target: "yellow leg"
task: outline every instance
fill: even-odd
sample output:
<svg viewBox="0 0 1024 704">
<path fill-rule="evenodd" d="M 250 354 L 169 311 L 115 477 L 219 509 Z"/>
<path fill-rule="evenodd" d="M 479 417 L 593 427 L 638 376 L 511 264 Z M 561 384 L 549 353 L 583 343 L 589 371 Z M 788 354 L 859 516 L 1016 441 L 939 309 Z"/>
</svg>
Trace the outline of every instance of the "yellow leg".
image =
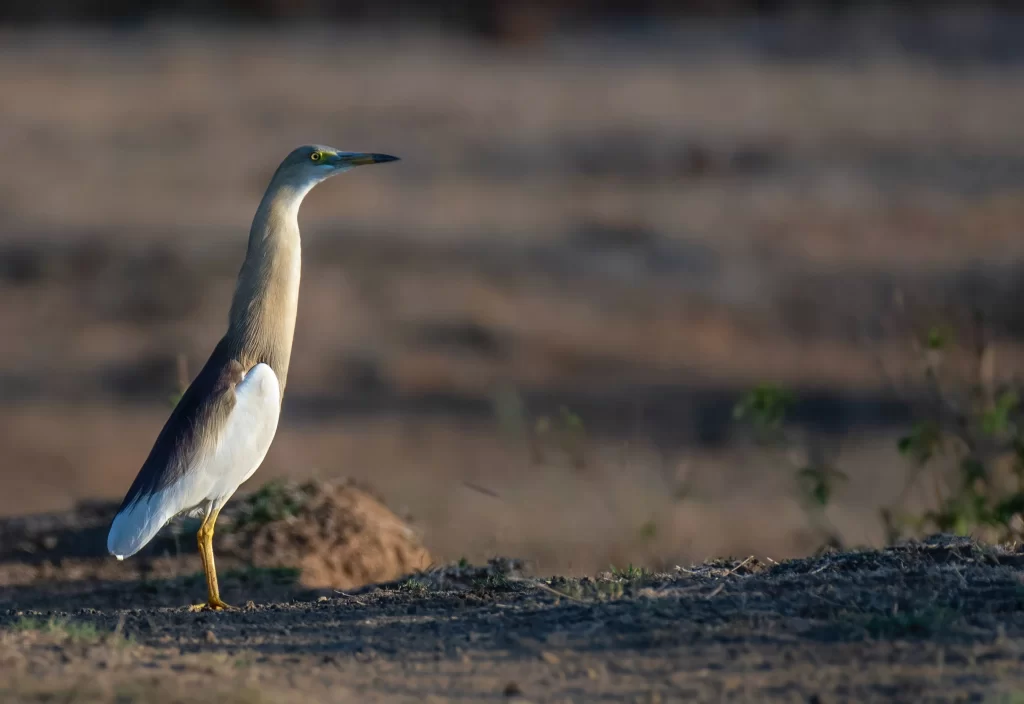
<svg viewBox="0 0 1024 704">
<path fill-rule="evenodd" d="M 194 606 L 192 610 L 222 610 L 232 608 L 221 600 L 220 596 L 212 544 L 214 533 L 214 528 L 220 509 L 216 509 L 210 512 L 204 519 L 197 534 L 198 547 L 206 579 L 208 591 L 208 603 Z"/>
</svg>

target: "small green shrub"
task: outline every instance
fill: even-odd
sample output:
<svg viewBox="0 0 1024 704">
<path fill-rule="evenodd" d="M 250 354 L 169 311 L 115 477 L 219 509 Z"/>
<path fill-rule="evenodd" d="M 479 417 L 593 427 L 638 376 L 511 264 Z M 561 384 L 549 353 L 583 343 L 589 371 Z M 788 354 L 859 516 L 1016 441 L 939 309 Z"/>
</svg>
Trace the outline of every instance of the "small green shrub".
<svg viewBox="0 0 1024 704">
<path fill-rule="evenodd" d="M 399 585 L 399 590 L 401 591 L 417 597 L 421 597 L 426 596 L 429 592 L 429 587 L 423 582 L 413 577 L 409 577 Z"/>
<path fill-rule="evenodd" d="M 1020 538 L 1024 508 L 1024 410 L 1018 390 L 1008 387 L 997 388 L 993 359 L 985 330 L 976 328 L 974 338 L 979 341 L 970 351 L 958 346 L 950 326 L 932 326 L 924 336 L 924 381 L 931 403 L 919 412 L 923 415 L 898 442 L 897 449 L 913 466 L 908 487 L 919 481 L 922 475 L 931 475 L 935 506 L 919 515 L 909 515 L 897 507 L 884 509 L 883 518 L 892 537 L 910 529 L 923 532 L 942 532 L 969 535 L 994 542 Z M 946 362 L 949 356 L 968 352 L 973 374 L 965 381 L 948 372 Z M 952 478 L 941 471 L 939 459 L 950 460 L 955 468 Z"/>
<path fill-rule="evenodd" d="M 781 432 L 787 415 L 796 401 L 795 395 L 776 384 L 764 383 L 747 392 L 736 404 L 733 409 L 733 418 L 738 421 L 750 422 L 763 438 L 776 439 Z"/>
<path fill-rule="evenodd" d="M 919 406 L 912 426 L 897 442 L 895 450 L 912 466 L 906 486 L 892 505 L 882 507 L 879 512 L 889 541 L 894 542 L 911 533 L 954 533 L 999 543 L 1024 537 L 1024 404 L 1019 390 L 995 385 L 994 359 L 986 332 L 979 327 L 974 332 L 975 345 L 969 349 L 958 346 L 952 325 L 936 325 L 927 329 L 917 341 L 922 354 L 922 388 L 929 402 Z M 734 407 L 734 418 L 750 424 L 761 443 L 788 450 L 796 444 L 785 422 L 796 397 L 778 385 L 763 384 L 744 395 Z M 838 545 L 823 512 L 832 500 L 837 485 L 848 478 L 812 450 L 808 465 L 795 468 L 795 478 L 811 519 L 830 537 L 829 543 Z M 931 479 L 933 507 L 913 514 L 903 507 L 907 494 L 927 476 Z M 965 380 L 947 369 L 946 360 L 953 355 L 970 358 L 972 374 Z M 951 464 L 954 472 L 944 471 Z M 980 327 L 980 315 L 974 319 Z"/>
<path fill-rule="evenodd" d="M 796 403 L 796 395 L 777 384 L 764 383 L 744 395 L 733 407 L 733 418 L 753 429 L 755 438 L 761 445 L 781 452 L 783 461 L 791 465 L 796 493 L 800 498 L 812 526 L 822 537 L 823 544 L 839 545 L 838 534 L 824 512 L 835 492 L 837 485 L 847 479 L 846 475 L 834 467 L 817 446 L 809 445 L 806 453 L 807 461 L 794 465 L 789 452 L 797 443 L 787 424 L 787 417 Z"/>
<path fill-rule="evenodd" d="M 538 463 L 549 461 L 551 453 L 562 454 L 574 469 L 583 470 L 587 465 L 587 453 L 588 437 L 584 421 L 580 416 L 563 405 L 555 417 L 541 416 L 534 422 L 532 441 L 534 460 Z"/>
<path fill-rule="evenodd" d="M 626 568 L 618 568 L 612 565 L 609 570 L 613 578 L 632 583 L 635 582 L 646 581 L 652 577 L 652 573 L 643 567 L 635 567 L 630 563 Z"/>
<path fill-rule="evenodd" d="M 88 622 L 76 621 L 65 618 L 58 618 L 42 619 L 27 617 L 22 617 L 10 625 L 10 630 L 17 632 L 39 632 L 59 636 L 75 642 L 86 643 L 98 642 L 116 635 L 120 641 L 125 640 L 120 637 L 119 632 L 108 633 L 100 630 L 95 624 Z"/>
<path fill-rule="evenodd" d="M 284 480 L 276 479 L 268 482 L 251 494 L 245 497 L 240 506 L 233 525 L 234 530 L 266 524 L 298 515 L 306 501 L 306 494 L 302 488 Z"/>
</svg>

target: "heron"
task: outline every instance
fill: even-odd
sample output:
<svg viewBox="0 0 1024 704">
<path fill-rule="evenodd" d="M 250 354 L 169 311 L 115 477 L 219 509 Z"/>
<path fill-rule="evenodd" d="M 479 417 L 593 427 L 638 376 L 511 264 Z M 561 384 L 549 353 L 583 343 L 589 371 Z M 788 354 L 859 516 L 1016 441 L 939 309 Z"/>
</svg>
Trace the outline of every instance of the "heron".
<svg viewBox="0 0 1024 704">
<path fill-rule="evenodd" d="M 175 406 L 123 500 L 109 530 L 106 549 L 120 561 L 142 549 L 170 519 L 184 515 L 202 520 L 196 536 L 207 584 L 208 600 L 191 608 L 217 610 L 232 608 L 220 598 L 213 549 L 214 526 L 221 510 L 242 483 L 251 477 L 262 463 L 276 434 L 292 349 L 299 294 L 301 249 L 297 214 L 304 197 L 318 183 L 358 166 L 395 161 L 397 157 L 384 154 L 347 152 L 318 144 L 295 148 L 278 166 L 258 207 L 251 226 L 245 258 L 240 269 L 230 309 L 227 330 L 200 371 Z"/>
</svg>

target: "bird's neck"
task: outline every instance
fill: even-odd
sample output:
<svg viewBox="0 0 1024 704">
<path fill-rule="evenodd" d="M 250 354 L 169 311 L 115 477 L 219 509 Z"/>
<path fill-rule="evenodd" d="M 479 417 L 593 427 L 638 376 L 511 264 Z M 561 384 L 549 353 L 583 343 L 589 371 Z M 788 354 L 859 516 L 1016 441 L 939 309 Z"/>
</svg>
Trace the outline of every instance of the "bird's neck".
<svg viewBox="0 0 1024 704">
<path fill-rule="evenodd" d="M 308 188 L 279 187 L 272 183 L 258 209 L 251 228 L 246 256 L 240 271 L 231 308 L 226 341 L 234 357 L 238 359 L 246 370 L 259 363 L 268 363 L 278 377 L 282 395 L 285 387 L 290 358 L 297 311 L 301 263 L 301 250 L 297 214 L 299 206 Z"/>
</svg>

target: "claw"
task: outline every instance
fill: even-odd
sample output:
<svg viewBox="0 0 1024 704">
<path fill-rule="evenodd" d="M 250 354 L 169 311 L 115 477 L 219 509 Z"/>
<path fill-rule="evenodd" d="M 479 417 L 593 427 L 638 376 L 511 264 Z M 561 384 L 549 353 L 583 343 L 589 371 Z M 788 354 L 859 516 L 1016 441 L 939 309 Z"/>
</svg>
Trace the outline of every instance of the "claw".
<svg viewBox="0 0 1024 704">
<path fill-rule="evenodd" d="M 236 608 L 219 599 L 215 600 L 212 600 L 206 603 L 189 605 L 189 611 L 195 613 L 206 611 L 218 611 L 233 610 Z"/>
</svg>

